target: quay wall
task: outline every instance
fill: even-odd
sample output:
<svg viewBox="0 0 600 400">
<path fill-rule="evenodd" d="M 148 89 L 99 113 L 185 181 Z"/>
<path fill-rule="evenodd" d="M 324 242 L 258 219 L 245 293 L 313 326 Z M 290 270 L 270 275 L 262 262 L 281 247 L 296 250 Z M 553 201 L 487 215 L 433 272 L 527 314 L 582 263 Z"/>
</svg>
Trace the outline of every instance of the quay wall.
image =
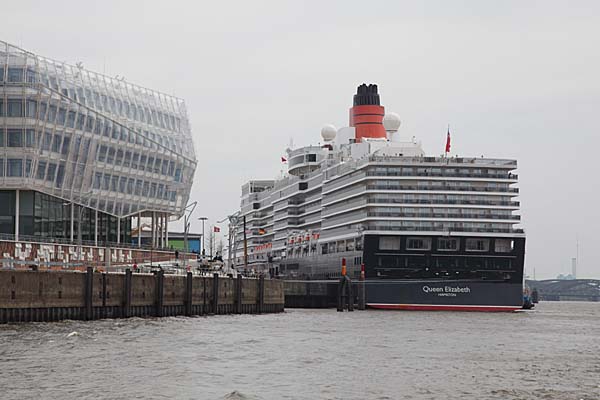
<svg viewBox="0 0 600 400">
<path fill-rule="evenodd" d="M 42 271 L 0 270 L 0 323 L 21 322 L 43 322 L 67 319 L 82 320 L 113 318 L 166 316 L 247 313 L 274 313 L 284 311 L 284 294 L 283 281 L 260 278 L 256 279 L 223 277 L 222 276 L 166 275 L 161 271 L 154 274 L 135 274 L 128 270 L 124 273 L 106 273 L 94 272 L 90 266 L 85 273 L 74 271 Z"/>
<path fill-rule="evenodd" d="M 337 303 L 339 282 L 338 280 L 284 280 L 285 308 L 330 308 L 337 307 Z M 355 305 L 358 301 L 358 282 L 354 281 L 351 286 Z"/>
</svg>

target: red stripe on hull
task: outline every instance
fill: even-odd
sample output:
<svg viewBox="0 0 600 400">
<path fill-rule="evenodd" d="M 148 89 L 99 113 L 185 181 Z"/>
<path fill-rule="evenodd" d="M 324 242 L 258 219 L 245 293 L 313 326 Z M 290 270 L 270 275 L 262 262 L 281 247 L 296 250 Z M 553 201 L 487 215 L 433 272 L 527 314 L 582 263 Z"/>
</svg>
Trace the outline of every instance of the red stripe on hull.
<svg viewBox="0 0 600 400">
<path fill-rule="evenodd" d="M 400 310 L 421 311 L 464 311 L 487 312 L 513 312 L 521 309 L 523 307 L 513 306 L 484 306 L 462 305 L 431 305 L 409 304 L 368 304 L 368 307 L 378 309 Z"/>
</svg>

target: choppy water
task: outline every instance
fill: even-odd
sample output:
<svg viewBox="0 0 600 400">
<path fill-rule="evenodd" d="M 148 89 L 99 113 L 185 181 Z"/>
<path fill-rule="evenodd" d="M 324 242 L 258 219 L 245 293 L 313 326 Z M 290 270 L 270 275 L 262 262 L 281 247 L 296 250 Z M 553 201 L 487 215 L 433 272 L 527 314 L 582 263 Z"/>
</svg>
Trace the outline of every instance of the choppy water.
<svg viewBox="0 0 600 400">
<path fill-rule="evenodd" d="M 340 314 L 332 310 L 290 310 L 283 314 L 151 319 L 107 320 L 88 322 L 73 321 L 0 326 L 0 398 L 13 399 L 133 399 L 449 399 L 600 399 L 600 303 L 546 303 L 538 304 L 538 311 L 512 314 L 371 311 Z"/>
</svg>

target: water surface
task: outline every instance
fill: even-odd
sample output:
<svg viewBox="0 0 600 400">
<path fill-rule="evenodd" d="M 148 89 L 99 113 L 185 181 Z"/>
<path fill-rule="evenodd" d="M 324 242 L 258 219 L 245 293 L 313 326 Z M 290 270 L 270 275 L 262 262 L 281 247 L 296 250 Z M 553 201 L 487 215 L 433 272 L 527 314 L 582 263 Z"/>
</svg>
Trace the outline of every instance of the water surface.
<svg viewBox="0 0 600 400">
<path fill-rule="evenodd" d="M 544 302 L 533 312 L 507 314 L 436 312 L 362 311 L 338 313 L 334 310 L 289 310 L 282 314 L 150 319 L 107 320 L 84 322 L 77 321 L 0 325 L 0 398 L 13 399 L 413 399 L 600 399 L 600 303 Z"/>
</svg>

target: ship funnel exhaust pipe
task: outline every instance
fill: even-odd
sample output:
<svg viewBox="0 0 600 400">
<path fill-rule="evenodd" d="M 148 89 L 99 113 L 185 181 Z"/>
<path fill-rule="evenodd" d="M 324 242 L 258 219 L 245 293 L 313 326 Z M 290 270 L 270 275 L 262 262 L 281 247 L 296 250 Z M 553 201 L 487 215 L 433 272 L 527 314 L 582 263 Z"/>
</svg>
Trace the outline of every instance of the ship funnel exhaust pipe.
<svg viewBox="0 0 600 400">
<path fill-rule="evenodd" d="M 364 83 L 357 88 L 357 92 L 354 96 L 353 102 L 353 106 L 350 110 L 350 126 L 355 128 L 355 138 L 356 142 L 361 142 L 363 138 L 387 139 L 386 131 L 382 123 L 385 112 L 384 107 L 380 105 L 380 100 L 377 85 L 373 84 L 366 85 Z"/>
</svg>

